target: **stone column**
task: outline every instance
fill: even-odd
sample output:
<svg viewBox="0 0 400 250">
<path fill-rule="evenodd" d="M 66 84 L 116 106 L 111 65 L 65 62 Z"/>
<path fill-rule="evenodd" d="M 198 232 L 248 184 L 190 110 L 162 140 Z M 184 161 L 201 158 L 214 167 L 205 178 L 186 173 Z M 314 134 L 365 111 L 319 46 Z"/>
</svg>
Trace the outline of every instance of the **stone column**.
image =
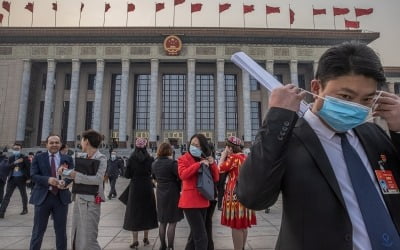
<svg viewBox="0 0 400 250">
<path fill-rule="evenodd" d="M 23 144 L 23 143 L 25 139 L 25 134 L 26 122 L 28 106 L 29 90 L 30 86 L 31 70 L 31 61 L 28 59 L 24 59 L 23 62 L 23 72 L 21 85 L 20 96 L 19 104 L 18 117 L 16 140 L 17 143 Z"/>
<path fill-rule="evenodd" d="M 67 136 L 66 140 L 69 147 L 75 147 L 76 135 L 76 122 L 77 116 L 78 94 L 79 89 L 80 69 L 80 60 L 78 59 L 72 59 L 72 69 L 71 82 L 70 97 L 68 121 Z M 65 140 L 65 138 L 62 139 Z"/>
<path fill-rule="evenodd" d="M 56 63 L 54 59 L 48 59 L 47 62 L 48 63 L 47 76 L 45 95 L 44 110 L 43 114 L 42 131 L 41 140 L 43 146 L 46 142 L 46 140 L 50 133 L 51 128 L 52 112 L 54 104 L 54 91 L 55 77 Z"/>
<path fill-rule="evenodd" d="M 252 141 L 251 134 L 251 109 L 250 88 L 250 77 L 248 72 L 244 70 L 242 70 L 242 82 L 243 105 L 243 121 L 244 141 L 244 145 L 249 146 L 251 145 L 251 139 Z"/>
<path fill-rule="evenodd" d="M 158 108 L 157 104 L 158 96 L 158 78 L 159 60 L 157 59 L 151 59 L 151 78 L 150 95 L 149 122 L 149 142 L 154 145 L 157 141 L 157 126 Z"/>
<path fill-rule="evenodd" d="M 101 127 L 101 118 L 102 114 L 101 110 L 102 104 L 103 84 L 104 70 L 104 59 L 97 59 L 96 62 L 97 62 L 96 75 L 95 92 L 95 96 L 93 112 L 93 117 L 92 128 L 97 131 L 101 133 L 100 131 Z"/>
<path fill-rule="evenodd" d="M 121 88 L 120 113 L 119 124 L 119 147 L 126 147 L 127 145 L 127 126 L 128 94 L 129 73 L 130 69 L 130 60 L 128 59 L 122 59 L 122 67 Z"/>
<path fill-rule="evenodd" d="M 196 99 L 195 92 L 195 59 L 188 59 L 187 63 L 188 71 L 188 85 L 187 89 L 188 93 L 187 97 L 187 141 L 193 135 L 194 135 L 196 131 L 195 124 L 195 104 L 196 102 L 195 97 Z"/>
<path fill-rule="evenodd" d="M 224 59 L 217 59 L 217 143 L 218 147 L 223 147 L 225 143 L 226 131 L 226 116 L 225 95 L 225 84 L 224 63 Z"/>
<path fill-rule="evenodd" d="M 290 71 L 291 79 L 291 83 L 297 86 L 298 86 L 298 61 L 296 60 L 291 60 L 290 63 Z"/>
</svg>

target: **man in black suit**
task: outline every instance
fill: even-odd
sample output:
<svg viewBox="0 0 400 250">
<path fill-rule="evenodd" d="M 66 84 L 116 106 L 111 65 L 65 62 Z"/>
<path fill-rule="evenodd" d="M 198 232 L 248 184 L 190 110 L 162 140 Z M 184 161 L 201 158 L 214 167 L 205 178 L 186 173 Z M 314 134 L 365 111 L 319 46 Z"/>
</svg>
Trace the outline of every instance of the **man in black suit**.
<svg viewBox="0 0 400 250">
<path fill-rule="evenodd" d="M 60 137 L 57 135 L 50 135 L 46 141 L 46 145 L 47 151 L 39 154 L 34 157 L 32 164 L 31 173 L 32 181 L 35 183 L 30 200 L 30 203 L 35 205 L 34 222 L 30 246 L 30 250 L 40 250 L 44 234 L 46 230 L 50 214 L 52 214 L 56 236 L 56 250 L 67 250 L 67 241 L 66 226 L 67 222 L 68 206 L 71 201 L 71 193 L 63 184 L 60 177 L 62 168 L 73 168 L 73 161 L 71 157 L 67 155 L 60 154 L 59 150 L 61 146 Z"/>
<path fill-rule="evenodd" d="M 266 117 L 240 173 L 237 193 L 240 201 L 248 208 L 261 210 L 273 205 L 281 193 L 283 205 L 283 215 L 276 249 L 290 250 L 303 249 L 309 250 L 400 249 L 399 240 L 400 218 L 400 196 L 398 188 L 400 183 L 400 97 L 386 92 L 377 92 L 377 87 L 386 81 L 380 61 L 374 51 L 365 45 L 350 42 L 329 49 L 321 56 L 315 78 L 311 83 L 311 90 L 315 101 L 309 110 L 300 119 L 297 114 L 301 100 L 305 97 L 305 92 L 290 84 L 272 91 L 269 101 L 270 109 Z M 369 111 L 385 120 L 390 133 L 390 137 L 378 125 L 366 121 Z M 382 191 L 378 184 L 382 173 L 396 185 L 392 185 L 390 193 Z M 379 229 L 371 227 L 375 218 L 369 212 L 374 209 L 377 218 L 384 218 L 385 222 L 377 223 Z M 361 187 L 369 188 L 370 192 L 359 192 Z M 383 170 L 380 166 L 379 161 L 385 162 Z M 365 197 L 372 199 L 365 203 Z"/>
<path fill-rule="evenodd" d="M 15 143 L 12 148 L 12 152 L 14 153 L 10 156 L 8 161 L 9 165 L 8 179 L 6 188 L 6 192 L 0 207 L 0 218 L 4 218 L 6 210 L 9 204 L 12 195 L 17 186 L 21 195 L 23 208 L 20 214 L 23 215 L 28 213 L 27 202 L 28 201 L 26 189 L 26 183 L 30 178 L 30 162 L 27 156 L 21 154 L 22 145 Z"/>
</svg>

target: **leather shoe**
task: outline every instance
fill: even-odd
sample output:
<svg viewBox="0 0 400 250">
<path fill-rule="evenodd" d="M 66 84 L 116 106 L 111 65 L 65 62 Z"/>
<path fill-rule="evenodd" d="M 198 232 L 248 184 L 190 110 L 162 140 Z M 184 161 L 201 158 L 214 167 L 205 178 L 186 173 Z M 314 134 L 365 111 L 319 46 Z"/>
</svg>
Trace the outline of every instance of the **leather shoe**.
<svg viewBox="0 0 400 250">
<path fill-rule="evenodd" d="M 4 213 L 0 213 L 0 217 L 1 219 L 4 218 Z"/>
<path fill-rule="evenodd" d="M 24 215 L 28 213 L 28 211 L 29 210 L 25 209 L 20 213 L 20 215 Z"/>
</svg>

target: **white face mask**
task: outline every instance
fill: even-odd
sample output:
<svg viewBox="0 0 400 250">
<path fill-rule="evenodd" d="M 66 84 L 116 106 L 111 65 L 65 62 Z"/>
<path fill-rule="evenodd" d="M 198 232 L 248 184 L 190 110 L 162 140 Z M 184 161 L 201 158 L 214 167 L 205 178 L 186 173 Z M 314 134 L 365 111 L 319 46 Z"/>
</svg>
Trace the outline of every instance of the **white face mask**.
<svg viewBox="0 0 400 250">
<path fill-rule="evenodd" d="M 116 159 L 116 155 L 111 155 L 111 160 L 115 161 L 114 160 Z"/>
</svg>

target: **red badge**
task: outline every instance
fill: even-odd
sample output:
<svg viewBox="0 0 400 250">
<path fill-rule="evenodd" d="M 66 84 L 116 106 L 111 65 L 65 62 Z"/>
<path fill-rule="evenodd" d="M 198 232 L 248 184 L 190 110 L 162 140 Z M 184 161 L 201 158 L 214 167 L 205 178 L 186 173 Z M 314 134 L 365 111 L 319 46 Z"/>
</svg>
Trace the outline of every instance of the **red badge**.
<svg viewBox="0 0 400 250">
<path fill-rule="evenodd" d="M 375 173 L 380 187 L 383 194 L 400 194 L 398 186 L 395 180 L 391 170 L 375 170 Z"/>
</svg>

